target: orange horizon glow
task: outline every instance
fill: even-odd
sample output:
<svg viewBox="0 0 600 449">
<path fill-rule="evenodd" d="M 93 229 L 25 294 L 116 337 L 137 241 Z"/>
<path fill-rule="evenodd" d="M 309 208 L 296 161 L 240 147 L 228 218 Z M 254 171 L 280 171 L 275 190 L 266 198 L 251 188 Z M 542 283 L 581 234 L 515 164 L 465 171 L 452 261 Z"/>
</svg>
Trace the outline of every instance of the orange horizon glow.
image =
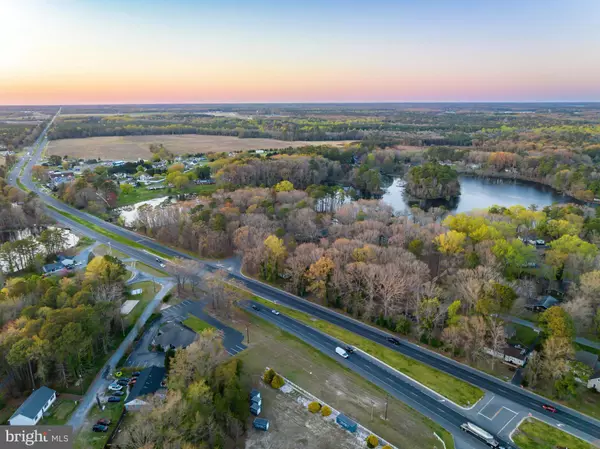
<svg viewBox="0 0 600 449">
<path fill-rule="evenodd" d="M 600 58 L 592 57 L 600 43 L 600 28 L 586 27 L 586 19 L 600 13 L 600 1 L 574 0 L 572 8 L 553 0 L 531 0 L 546 9 L 519 7 L 519 16 L 512 15 L 511 4 L 520 5 L 516 0 L 502 2 L 507 11 L 484 7 L 473 9 L 473 0 L 457 0 L 451 8 L 441 0 L 431 0 L 429 7 L 408 2 L 376 1 L 367 9 L 361 2 L 347 1 L 342 8 L 309 1 L 302 7 L 287 4 L 276 11 L 272 2 L 261 0 L 254 5 L 204 2 L 148 0 L 146 9 L 137 2 L 63 0 L 52 5 L 40 0 L 0 0 L 0 42 L 5 42 L 0 59 L 0 104 L 26 105 L 65 104 L 316 102 L 560 101 L 600 101 Z M 540 30 L 554 24 L 557 33 L 540 34 Z"/>
</svg>

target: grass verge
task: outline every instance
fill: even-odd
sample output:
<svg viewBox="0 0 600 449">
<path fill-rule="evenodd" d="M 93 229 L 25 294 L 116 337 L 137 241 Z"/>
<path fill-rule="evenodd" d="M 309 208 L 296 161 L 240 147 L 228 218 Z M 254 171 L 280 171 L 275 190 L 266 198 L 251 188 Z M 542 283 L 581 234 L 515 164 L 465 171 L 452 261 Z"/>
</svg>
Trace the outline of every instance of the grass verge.
<svg viewBox="0 0 600 449">
<path fill-rule="evenodd" d="M 259 302 L 272 309 L 276 309 L 288 316 L 344 342 L 357 347 L 406 375 L 435 391 L 450 400 L 462 406 L 471 406 L 481 399 L 485 395 L 481 389 L 461 380 L 409 358 L 397 352 L 351 332 L 322 320 L 318 320 L 310 315 L 266 300 L 252 295 L 252 300 Z"/>
<path fill-rule="evenodd" d="M 119 235 L 107 230 L 67 212 L 62 211 L 52 206 L 48 205 L 47 207 L 64 216 L 106 237 L 123 244 L 142 250 L 148 251 L 148 249 L 143 245 L 127 238 Z M 157 255 L 166 259 L 170 259 L 170 257 L 158 251 L 153 250 L 152 253 Z"/>
<path fill-rule="evenodd" d="M 204 321 L 197 317 L 192 315 L 188 314 L 188 317 L 181 323 L 190 328 L 199 334 L 206 329 L 210 329 L 214 328 Z"/>
<path fill-rule="evenodd" d="M 136 260 L 135 265 L 136 269 L 151 275 L 155 277 L 159 277 L 164 278 L 169 277 L 168 273 L 165 272 L 161 270 L 156 269 L 144 263 L 137 261 Z M 127 264 L 130 265 L 132 264 Z"/>
<path fill-rule="evenodd" d="M 115 257 L 121 259 L 126 259 L 130 257 L 126 255 L 126 254 L 116 249 L 112 248 L 109 249 L 108 245 L 103 244 L 96 247 L 95 247 L 93 251 L 95 255 L 102 256 L 107 255 L 110 253 Z"/>
<path fill-rule="evenodd" d="M 529 418 L 521 424 L 513 437 L 514 442 L 522 449 L 554 449 L 558 447 L 573 449 L 593 449 L 594 446 L 572 435 L 562 431 L 552 426 L 534 418 Z"/>
</svg>

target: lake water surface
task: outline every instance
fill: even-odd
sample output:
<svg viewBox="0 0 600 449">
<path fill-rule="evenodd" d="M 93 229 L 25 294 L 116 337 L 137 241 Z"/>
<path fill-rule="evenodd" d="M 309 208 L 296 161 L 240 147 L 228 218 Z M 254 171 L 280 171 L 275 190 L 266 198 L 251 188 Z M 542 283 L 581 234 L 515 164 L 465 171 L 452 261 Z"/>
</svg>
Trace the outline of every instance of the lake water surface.
<svg viewBox="0 0 600 449">
<path fill-rule="evenodd" d="M 516 180 L 492 178 L 484 178 L 465 176 L 460 176 L 461 196 L 450 202 L 442 201 L 428 201 L 422 205 L 426 207 L 443 205 L 453 213 L 467 212 L 476 209 L 484 209 L 494 205 L 507 207 L 515 205 L 522 205 L 526 207 L 532 204 L 537 205 L 539 209 L 556 202 L 563 203 L 573 201 L 570 197 L 562 195 L 544 185 Z M 418 205 L 418 203 L 410 203 L 404 194 L 404 181 L 400 178 L 395 178 L 392 184 L 383 195 L 382 200 L 393 207 L 396 213 L 409 210 L 411 204 Z"/>
</svg>

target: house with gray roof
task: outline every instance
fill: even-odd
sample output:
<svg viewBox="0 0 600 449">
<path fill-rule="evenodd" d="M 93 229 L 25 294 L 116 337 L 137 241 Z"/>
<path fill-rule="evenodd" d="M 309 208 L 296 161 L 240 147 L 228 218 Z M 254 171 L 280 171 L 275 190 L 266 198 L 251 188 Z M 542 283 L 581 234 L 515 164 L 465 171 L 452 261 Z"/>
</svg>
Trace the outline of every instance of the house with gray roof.
<svg viewBox="0 0 600 449">
<path fill-rule="evenodd" d="M 33 392 L 14 413 L 9 420 L 9 425 L 35 425 L 40 421 L 44 414 L 56 400 L 56 392 L 45 386 L 43 386 Z"/>
</svg>

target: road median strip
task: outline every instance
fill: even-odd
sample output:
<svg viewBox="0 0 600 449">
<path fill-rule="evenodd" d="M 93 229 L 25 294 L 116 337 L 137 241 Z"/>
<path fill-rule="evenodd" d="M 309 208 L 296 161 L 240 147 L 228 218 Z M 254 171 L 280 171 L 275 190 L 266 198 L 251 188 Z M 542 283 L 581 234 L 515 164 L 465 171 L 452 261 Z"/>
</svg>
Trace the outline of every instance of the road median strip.
<svg viewBox="0 0 600 449">
<path fill-rule="evenodd" d="M 51 205 L 47 205 L 45 206 L 69 219 L 78 223 L 102 235 L 122 244 L 149 252 L 151 254 L 159 256 L 165 259 L 170 259 L 170 256 L 167 255 L 158 251 L 149 251 L 146 246 L 127 238 L 107 230 L 84 219 L 78 217 L 68 212 L 63 211 Z"/>
<path fill-rule="evenodd" d="M 527 418 L 511 433 L 511 439 L 522 449 L 548 449 L 560 447 L 571 449 L 593 449 L 595 446 L 571 434 L 561 430 L 540 420 L 533 418 Z"/>
<path fill-rule="evenodd" d="M 318 319 L 310 315 L 288 307 L 280 305 L 259 297 L 252 295 L 251 299 L 268 307 L 284 313 L 289 317 L 297 320 L 308 326 L 318 330 L 348 344 L 355 346 L 364 352 L 386 364 L 417 382 L 422 384 L 438 394 L 462 407 L 471 407 L 484 396 L 483 390 L 443 372 L 423 364 L 361 336 L 332 324 Z"/>
</svg>

